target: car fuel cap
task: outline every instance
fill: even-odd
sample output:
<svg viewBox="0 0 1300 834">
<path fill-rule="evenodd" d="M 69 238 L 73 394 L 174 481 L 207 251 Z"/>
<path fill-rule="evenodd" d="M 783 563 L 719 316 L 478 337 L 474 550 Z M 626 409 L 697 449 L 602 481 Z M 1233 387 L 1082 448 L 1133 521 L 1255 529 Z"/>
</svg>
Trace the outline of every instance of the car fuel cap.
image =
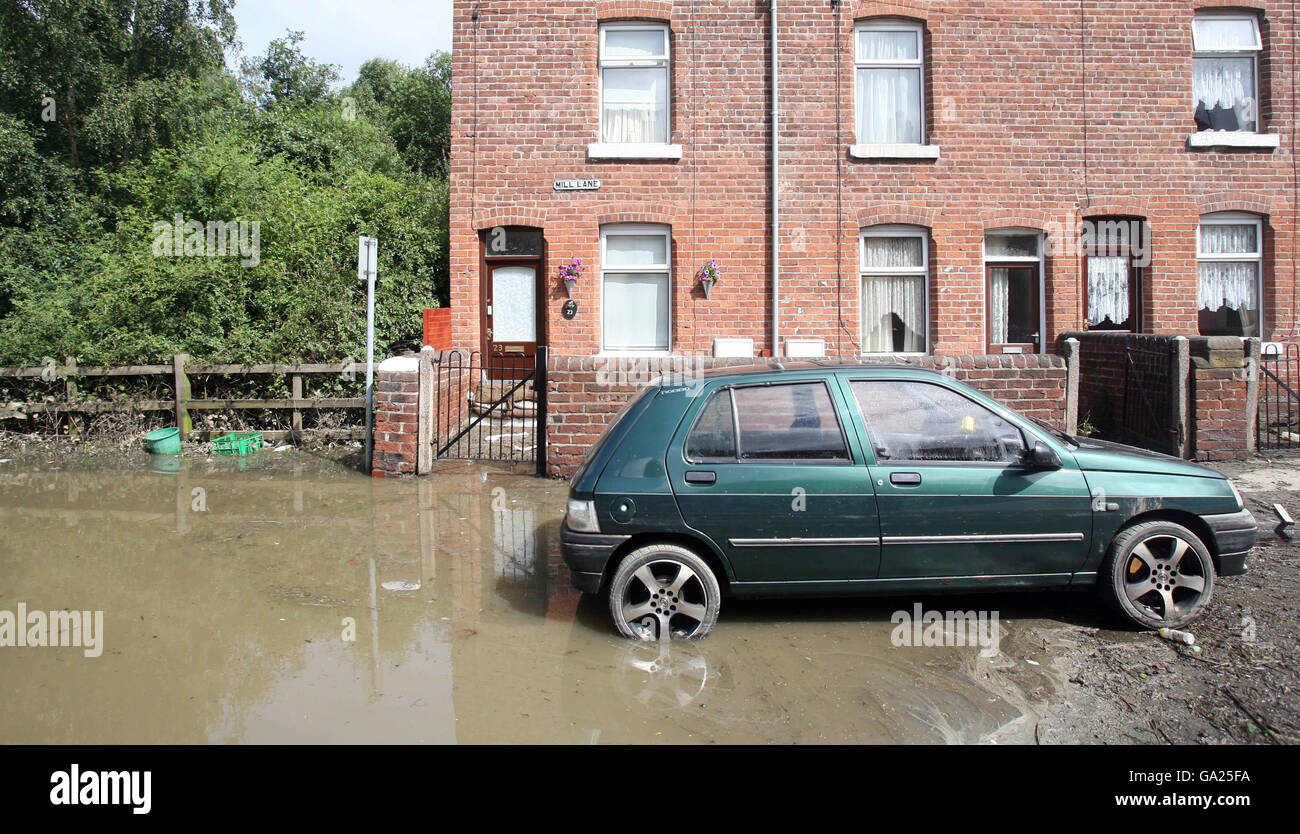
<svg viewBox="0 0 1300 834">
<path fill-rule="evenodd" d="M 627 524 L 634 518 L 636 511 L 636 507 L 634 502 L 631 498 L 621 497 L 614 500 L 611 506 L 610 513 L 613 519 L 617 522 Z"/>
</svg>

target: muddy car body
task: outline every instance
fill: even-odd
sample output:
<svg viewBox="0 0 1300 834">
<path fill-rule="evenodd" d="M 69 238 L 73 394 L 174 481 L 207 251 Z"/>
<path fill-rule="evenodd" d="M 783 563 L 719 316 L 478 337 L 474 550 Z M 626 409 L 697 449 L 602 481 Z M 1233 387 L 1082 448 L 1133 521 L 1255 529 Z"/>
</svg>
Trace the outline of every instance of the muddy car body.
<svg viewBox="0 0 1300 834">
<path fill-rule="evenodd" d="M 1143 627 L 1181 626 L 1200 616 L 1212 596 L 1215 577 L 1242 574 L 1257 526 L 1227 478 L 1182 460 L 1112 443 L 1074 438 L 1024 417 L 957 381 L 910 366 L 773 364 L 657 381 L 634 397 L 595 443 L 573 478 L 561 542 L 574 585 L 585 592 L 607 594 L 615 624 L 626 637 L 703 636 L 714 624 L 723 596 L 853 595 L 1087 586 Z"/>
</svg>

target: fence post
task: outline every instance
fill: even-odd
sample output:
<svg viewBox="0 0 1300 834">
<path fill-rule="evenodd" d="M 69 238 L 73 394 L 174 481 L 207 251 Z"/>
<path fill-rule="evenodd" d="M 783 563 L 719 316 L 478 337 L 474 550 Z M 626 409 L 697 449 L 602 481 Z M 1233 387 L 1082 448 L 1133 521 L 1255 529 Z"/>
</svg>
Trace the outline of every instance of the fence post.
<svg viewBox="0 0 1300 834">
<path fill-rule="evenodd" d="M 291 425 L 292 433 L 295 443 L 299 441 L 302 431 L 302 413 L 295 401 L 292 412 Z M 302 377 L 298 374 L 291 375 L 291 398 L 296 401 L 303 399 L 303 390 Z"/>
<path fill-rule="evenodd" d="M 1245 364 L 1247 379 L 1246 418 L 1247 427 L 1246 438 L 1246 453 L 1253 456 L 1258 451 L 1258 415 L 1259 393 L 1259 367 L 1261 352 L 1261 338 L 1248 338 L 1244 340 Z"/>
<path fill-rule="evenodd" d="M 548 473 L 547 468 L 547 435 L 548 365 L 549 351 L 546 345 L 538 345 L 535 363 L 534 388 L 536 396 L 535 403 L 535 445 L 536 473 L 538 477 L 546 477 Z"/>
<path fill-rule="evenodd" d="M 187 407 L 191 396 L 190 383 L 185 373 L 185 366 L 189 356 L 183 353 L 174 355 L 173 361 L 175 402 L 175 415 L 176 425 L 180 432 L 180 440 L 186 440 L 193 429 Z"/>
<path fill-rule="evenodd" d="M 433 363 L 434 349 L 427 345 L 422 347 L 420 352 L 417 417 L 417 434 L 416 475 L 427 475 L 432 471 L 434 437 L 433 426 L 434 368 Z"/>
<path fill-rule="evenodd" d="M 1185 459 L 1190 457 L 1189 403 L 1190 361 L 1190 342 L 1184 335 L 1177 335 L 1171 342 L 1170 398 L 1171 408 L 1171 423 L 1174 433 L 1174 446 L 1173 453 L 1178 457 Z"/>
<path fill-rule="evenodd" d="M 1066 434 L 1073 435 L 1078 431 L 1079 390 L 1080 378 L 1080 354 L 1081 344 L 1078 339 L 1072 337 L 1066 339 L 1063 346 L 1063 350 L 1067 365 L 1065 414 L 1063 430 Z"/>
</svg>

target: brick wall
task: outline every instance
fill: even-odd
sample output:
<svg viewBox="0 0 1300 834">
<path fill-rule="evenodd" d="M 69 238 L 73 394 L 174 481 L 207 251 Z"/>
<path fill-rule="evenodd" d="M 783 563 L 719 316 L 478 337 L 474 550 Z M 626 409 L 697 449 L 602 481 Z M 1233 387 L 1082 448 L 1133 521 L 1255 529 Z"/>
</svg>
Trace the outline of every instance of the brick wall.
<svg viewBox="0 0 1300 834">
<path fill-rule="evenodd" d="M 372 466 L 372 476 L 387 477 L 415 474 L 418 439 L 419 372 L 417 359 L 404 357 L 385 360 L 376 371 L 374 393 L 374 436 Z"/>
<path fill-rule="evenodd" d="M 1071 228 L 1083 217 L 1120 214 L 1147 217 L 1154 240 L 1143 301 L 1147 328 L 1155 333 L 1197 332 L 1195 234 L 1200 214 L 1227 209 L 1265 216 L 1264 316 L 1270 340 L 1295 336 L 1295 208 L 1291 192 L 1295 57 L 1293 5 L 1283 0 L 938 0 L 921 3 L 789 0 L 782 8 L 782 333 L 788 337 L 823 337 L 832 356 L 859 353 L 858 235 L 862 226 L 905 222 L 930 228 L 931 333 L 936 354 L 985 354 L 985 279 L 981 245 L 986 230 L 1002 227 Z M 454 6 L 451 280 L 455 346 L 478 348 L 479 230 L 517 223 L 546 230 L 546 342 L 556 351 L 587 356 L 600 351 L 599 227 L 603 222 L 632 221 L 671 224 L 674 235 L 673 352 L 707 353 L 714 336 L 752 336 L 759 350 L 769 347 L 769 49 L 767 3 L 746 0 L 640 3 L 515 0 Z M 685 148 L 676 162 L 589 161 L 586 145 L 597 140 L 597 29 L 601 16 L 669 19 L 672 29 L 672 140 Z M 928 141 L 942 148 L 938 161 L 854 160 L 854 79 L 852 37 L 855 19 L 880 14 L 924 19 Z M 1193 130 L 1191 24 L 1196 8 L 1245 5 L 1262 12 L 1265 58 L 1261 65 L 1262 128 L 1284 137 L 1275 152 L 1188 150 Z M 1048 342 L 1085 322 L 1080 258 L 1054 255 L 1044 263 Z M 574 293 L 581 310 L 572 321 L 558 315 L 564 299 L 555 266 L 577 256 L 589 267 Z M 690 280 L 703 261 L 717 257 L 724 277 L 706 301 Z M 600 178 L 597 192 L 556 193 L 556 178 Z"/>
<path fill-rule="evenodd" d="M 548 364 L 548 473 L 555 477 L 569 477 L 577 468 L 587 450 L 630 397 L 657 374 L 635 368 L 627 373 L 610 372 L 615 365 L 605 358 L 553 355 Z M 926 357 L 913 364 L 944 373 L 979 390 L 1017 411 L 1063 427 L 1066 421 L 1067 371 L 1065 358 L 1052 355 Z M 694 371 L 750 364 L 743 360 L 703 360 L 693 362 Z"/>
<path fill-rule="evenodd" d="M 1191 371 L 1192 394 L 1189 398 L 1193 412 L 1193 446 L 1196 459 L 1201 461 L 1245 458 L 1251 445 L 1249 438 L 1256 428 L 1248 422 L 1247 396 L 1248 376 L 1245 368 L 1211 368 L 1193 367 Z"/>
</svg>

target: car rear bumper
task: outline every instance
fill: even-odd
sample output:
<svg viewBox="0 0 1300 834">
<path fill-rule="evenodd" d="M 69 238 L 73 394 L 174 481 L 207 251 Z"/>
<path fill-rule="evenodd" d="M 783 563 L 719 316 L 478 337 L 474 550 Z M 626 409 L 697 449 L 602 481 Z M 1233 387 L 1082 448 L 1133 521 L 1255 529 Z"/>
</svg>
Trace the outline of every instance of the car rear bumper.
<svg viewBox="0 0 1300 834">
<path fill-rule="evenodd" d="M 591 593 L 598 592 L 608 560 L 616 549 L 631 537 L 627 535 L 612 535 L 581 533 L 573 531 L 568 527 L 566 519 L 561 528 L 561 544 L 564 561 L 571 571 L 573 586 L 584 592 Z"/>
<path fill-rule="evenodd" d="M 1214 538 L 1215 551 L 1218 555 L 1219 576 L 1234 576 L 1246 573 L 1245 559 L 1256 542 L 1258 534 L 1257 524 L 1252 514 L 1244 509 L 1237 513 L 1201 517 L 1209 527 Z"/>
</svg>

